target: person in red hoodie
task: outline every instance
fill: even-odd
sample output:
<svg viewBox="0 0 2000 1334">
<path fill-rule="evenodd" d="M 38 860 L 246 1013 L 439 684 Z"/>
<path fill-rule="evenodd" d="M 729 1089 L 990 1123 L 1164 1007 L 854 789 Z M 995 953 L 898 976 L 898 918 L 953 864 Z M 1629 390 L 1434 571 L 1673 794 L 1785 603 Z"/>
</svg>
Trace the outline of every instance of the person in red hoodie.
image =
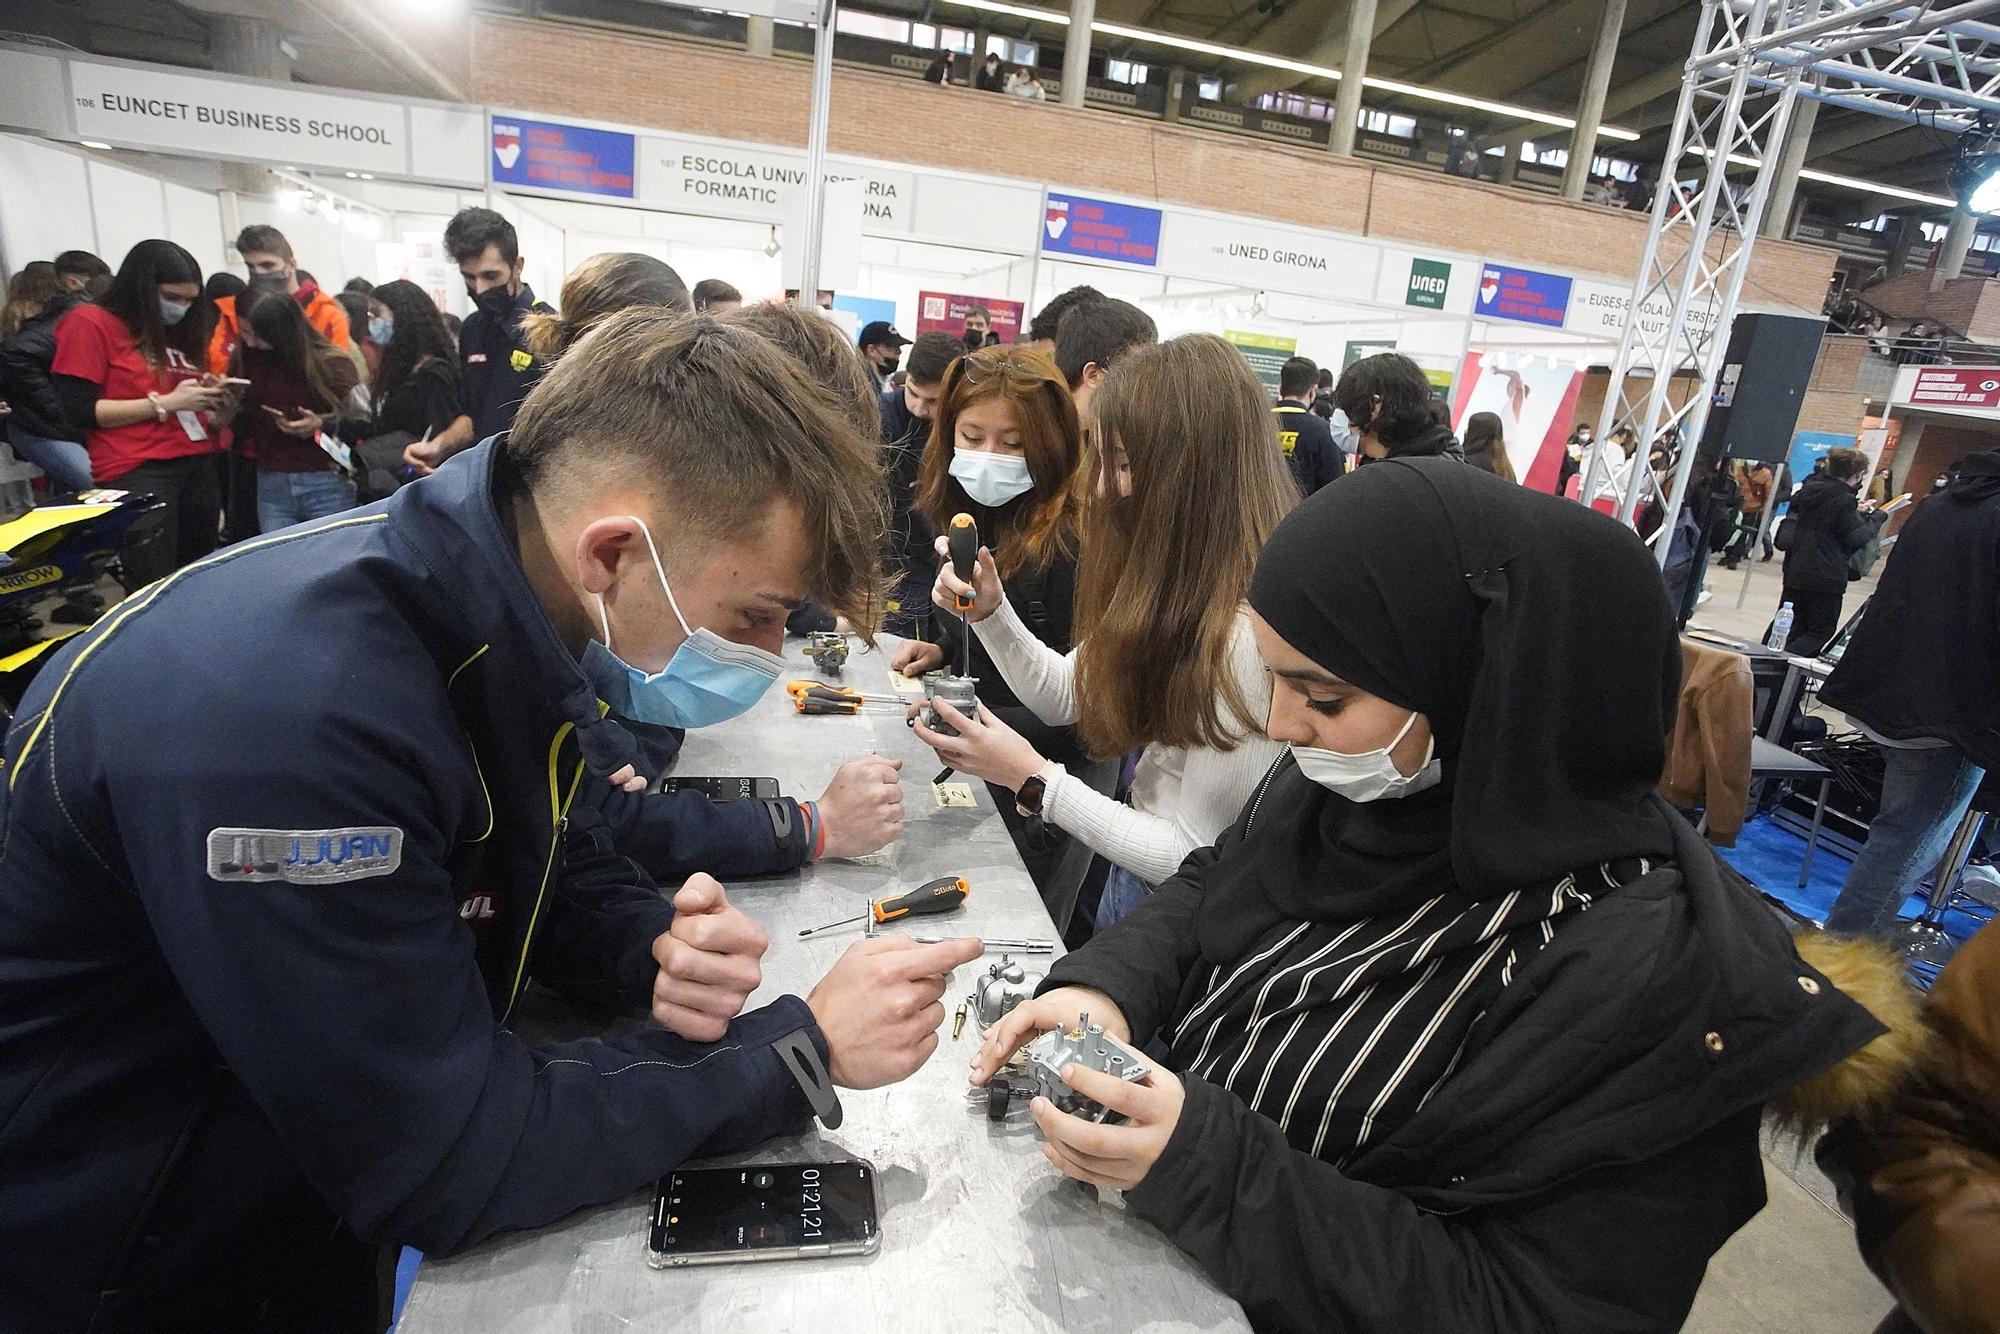
<svg viewBox="0 0 2000 1334">
<path fill-rule="evenodd" d="M 344 511 L 356 505 L 355 488 L 317 441 L 322 432 L 332 435 L 341 406 L 359 379 L 352 360 L 309 325 L 301 308 L 278 290 L 251 290 L 243 296 L 241 326 L 230 373 L 250 381 L 232 421 L 238 447 L 255 460 L 259 526 L 264 533 Z"/>
</svg>

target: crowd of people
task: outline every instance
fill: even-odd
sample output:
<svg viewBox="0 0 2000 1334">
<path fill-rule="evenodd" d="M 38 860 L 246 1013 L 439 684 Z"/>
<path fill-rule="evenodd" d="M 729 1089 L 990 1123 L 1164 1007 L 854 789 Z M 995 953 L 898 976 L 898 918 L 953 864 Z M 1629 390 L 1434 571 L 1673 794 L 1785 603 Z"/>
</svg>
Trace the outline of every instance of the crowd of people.
<svg viewBox="0 0 2000 1334">
<path fill-rule="evenodd" d="M 1049 96 L 1038 71 L 1033 65 L 1021 64 L 1008 70 L 998 54 L 989 52 L 971 75 L 970 83 L 976 90 L 997 93 L 1024 100 L 1046 101 Z M 953 85 L 958 53 L 942 48 L 927 66 L 922 77 L 927 82 L 941 87 Z"/>
<path fill-rule="evenodd" d="M 71 251 L 4 313 L 9 436 L 63 488 L 112 487 L 159 497 L 157 528 L 124 556 L 133 584 L 162 581 L 59 654 L 29 690 L 7 743 L 7 838 L 0 856 L 0 1158 L 0 1214 L 0 1326 L 371 1329 L 376 1243 L 446 1252 L 634 1190 L 687 1157 L 751 1145 L 824 1113 L 799 1060 L 850 1090 L 897 1083 L 934 1054 L 952 972 L 981 955 L 979 941 L 860 940 L 807 993 L 748 1010 L 767 939 L 719 883 L 882 850 L 903 830 L 900 762 L 857 754 L 817 799 L 721 799 L 654 788 L 688 731 L 741 716 L 785 672 L 784 636 L 804 620 L 877 636 L 907 675 L 971 666 L 978 703 L 908 724 L 949 768 L 984 783 L 1035 877 L 1074 839 L 1101 865 L 1042 992 L 991 1028 L 971 1072 L 981 1085 L 1036 1032 L 1090 1018 L 1162 1059 L 1143 1085 L 1075 1077 L 1117 1123 L 1033 1108 L 1050 1162 L 1076 1180 L 1117 1189 L 1268 1329 L 1674 1329 L 1713 1252 L 1765 1203 L 1758 1126 L 1768 1108 L 1839 1132 L 1858 1190 L 1910 1169 L 1874 1126 L 1927 1114 L 1925 1026 L 1877 935 L 1933 836 L 1916 806 L 1968 797 L 1993 749 L 1991 677 L 1948 725 L 1901 682 L 1905 657 L 1938 644 L 1924 598 L 2000 520 L 2000 463 L 1979 454 L 1888 559 L 1896 606 L 1829 689 L 1904 759 L 1878 858 L 1858 863 L 1831 933 L 1794 937 L 1657 792 L 1676 706 L 1686 594 L 1598 503 L 1668 473 L 1674 441 L 1643 463 L 1630 431 L 1580 445 L 1554 490 L 1576 495 L 1594 449 L 1604 490 L 1582 505 L 1516 483 L 1499 416 L 1475 413 L 1460 440 L 1423 369 L 1392 352 L 1332 372 L 1292 357 L 1271 398 L 1237 347 L 1205 332 L 1163 338 L 1145 311 L 1084 286 L 1049 301 L 1016 342 L 868 323 L 852 341 L 815 310 L 757 302 L 640 254 L 594 255 L 539 302 L 506 218 L 471 207 L 444 234 L 474 308 L 455 338 L 428 292 L 402 279 L 327 295 L 272 227 L 243 229 L 244 280 L 219 284 L 176 244 L 142 241 L 117 266 Z M 1852 557 L 1873 533 L 1866 457 L 1837 450 L 1777 533 L 1800 652 L 1838 617 Z M 510 1022 L 529 978 L 584 1004 L 651 1013 L 644 1031 L 536 1048 Z M 1912 1312 L 1981 1281 L 1979 1251 L 1939 1238 L 1872 1255 Z M 1738 560 L 1779 488 L 1767 469 L 1723 507 Z M 1930 668 L 1948 699 L 2000 664 L 2000 635 L 1973 661 Z M 1943 1190 L 1877 1197 L 1890 1226 L 1954 1207 Z M 982 537 L 970 579 L 954 572 L 942 534 L 966 513 Z M 264 535 L 202 562 L 245 511 Z"/>
</svg>

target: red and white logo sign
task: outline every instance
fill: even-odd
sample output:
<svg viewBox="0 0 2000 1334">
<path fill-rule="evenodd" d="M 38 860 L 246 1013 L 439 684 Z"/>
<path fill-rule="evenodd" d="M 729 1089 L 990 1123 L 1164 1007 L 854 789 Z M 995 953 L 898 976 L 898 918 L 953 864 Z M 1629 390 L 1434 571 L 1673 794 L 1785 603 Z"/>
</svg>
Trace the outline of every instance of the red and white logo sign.
<svg viewBox="0 0 2000 1334">
<path fill-rule="evenodd" d="M 1070 204 L 1068 200 L 1050 200 L 1047 204 L 1045 215 L 1045 229 L 1050 240 L 1059 240 L 1068 227 Z"/>
<path fill-rule="evenodd" d="M 1499 275 L 1489 269 L 1482 272 L 1482 279 L 1480 288 L 1481 300 L 1489 305 L 1493 302 L 1498 293 L 1500 286 Z"/>
<path fill-rule="evenodd" d="M 1926 368 L 1918 371 L 1908 399 L 1912 405 L 1927 405 L 1990 409 L 2000 408 L 2000 367 L 1979 368 Z"/>
<path fill-rule="evenodd" d="M 494 122 L 492 132 L 492 145 L 494 154 L 503 169 L 511 170 L 520 156 L 522 148 L 521 132 L 518 126 Z"/>
</svg>

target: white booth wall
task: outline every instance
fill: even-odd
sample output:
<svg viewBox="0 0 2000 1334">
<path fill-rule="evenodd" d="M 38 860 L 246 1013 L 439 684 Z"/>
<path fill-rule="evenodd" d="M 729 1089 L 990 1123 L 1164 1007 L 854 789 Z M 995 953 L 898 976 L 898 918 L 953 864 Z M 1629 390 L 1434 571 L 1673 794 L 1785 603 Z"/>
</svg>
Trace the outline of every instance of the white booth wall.
<svg viewBox="0 0 2000 1334">
<path fill-rule="evenodd" d="M 784 287 L 782 248 L 785 242 L 783 225 L 506 192 L 499 194 L 493 203 L 513 221 L 520 233 L 525 272 L 541 297 L 556 305 L 562 277 L 591 255 L 620 250 L 650 254 L 671 265 L 690 287 L 708 277 L 730 282 L 750 301 L 782 298 Z M 890 237 L 862 236 L 857 282 L 837 289 L 838 293 L 894 302 L 898 326 L 908 335 L 915 330 L 921 291 L 944 291 L 1029 302 L 1033 260 L 1007 254 Z"/>
<path fill-rule="evenodd" d="M 149 238 L 167 238 L 187 248 L 206 272 L 221 265 L 225 256 L 221 206 L 212 183 L 207 188 L 168 177 L 150 154 L 118 154 L 126 162 L 44 140 L 0 134 L 0 229 L 0 262 L 9 276 L 31 260 L 48 259 L 67 249 L 85 249 L 100 256 L 115 270 L 133 244 Z M 200 176 L 204 167 L 213 174 L 213 164 L 175 163 L 174 176 Z"/>
</svg>

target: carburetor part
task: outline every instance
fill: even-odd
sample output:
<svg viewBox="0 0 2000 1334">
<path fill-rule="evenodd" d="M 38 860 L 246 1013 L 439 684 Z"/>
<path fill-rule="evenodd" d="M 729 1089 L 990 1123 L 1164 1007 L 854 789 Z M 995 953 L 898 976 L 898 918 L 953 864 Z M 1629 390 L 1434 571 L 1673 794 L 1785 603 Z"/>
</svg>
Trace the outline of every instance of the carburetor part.
<svg viewBox="0 0 2000 1334">
<path fill-rule="evenodd" d="M 990 966 L 970 997 L 972 1014 L 979 1031 L 983 1033 L 1007 1013 L 1032 996 L 1044 977 L 1043 973 L 1030 970 L 1004 953 L 1000 960 Z"/>
<path fill-rule="evenodd" d="M 1127 1044 L 1106 1033 L 1101 1025 L 1090 1022 L 1088 1014 L 1080 1014 L 1074 1027 L 1046 1031 L 1023 1049 L 1025 1078 L 1059 1110 L 1092 1121 L 1116 1124 L 1125 1118 L 1077 1092 L 1062 1077 L 1062 1069 L 1073 1064 L 1105 1073 L 1126 1082 L 1140 1082 L 1152 1069 L 1144 1056 Z"/>
<path fill-rule="evenodd" d="M 926 727 L 935 732 L 948 736 L 958 736 L 957 730 L 939 716 L 932 701 L 943 698 L 963 715 L 969 717 L 977 717 L 977 677 L 952 675 L 942 672 L 932 672 L 921 678 L 927 703 L 923 720 Z"/>
<path fill-rule="evenodd" d="M 849 645 L 846 637 L 838 632 L 824 631 L 808 632 L 804 653 L 811 658 L 817 668 L 826 675 L 839 676 L 849 656 Z"/>
<path fill-rule="evenodd" d="M 1093 1121 L 1109 1124 L 1123 1123 L 1124 1117 L 1077 1093 L 1061 1078 L 1061 1070 L 1070 1064 L 1082 1064 L 1128 1082 L 1141 1082 L 1151 1071 L 1150 1063 L 1135 1049 L 1104 1032 L 1101 1025 L 1091 1024 L 1087 1014 L 1081 1014 L 1073 1027 L 1046 1032 L 1014 1054 L 984 1087 L 967 1090 L 968 1102 L 983 1103 L 988 1120 L 1001 1123 L 1017 1105 L 1024 1106 L 1038 1095 L 1047 1097 L 1059 1110 Z"/>
</svg>

